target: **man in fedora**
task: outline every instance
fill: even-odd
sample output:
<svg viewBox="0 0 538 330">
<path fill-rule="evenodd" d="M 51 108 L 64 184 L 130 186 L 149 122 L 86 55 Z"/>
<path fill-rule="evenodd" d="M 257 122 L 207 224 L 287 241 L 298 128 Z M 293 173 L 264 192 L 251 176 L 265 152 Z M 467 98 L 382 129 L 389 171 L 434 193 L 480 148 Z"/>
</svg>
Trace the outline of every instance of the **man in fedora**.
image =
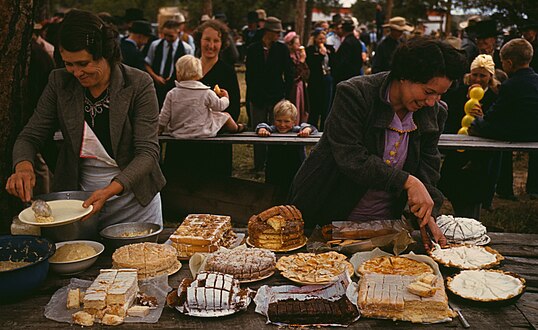
<svg viewBox="0 0 538 330">
<path fill-rule="evenodd" d="M 355 76 L 361 75 L 361 70 L 363 65 L 362 50 L 362 46 L 359 40 L 355 37 L 354 32 L 355 24 L 351 18 L 345 17 L 342 22 L 342 29 L 343 33 L 342 38 L 342 43 L 336 52 L 333 67 L 333 71 L 334 83 L 335 85 L 342 81 L 349 79 Z"/>
<path fill-rule="evenodd" d="M 521 33 L 523 38 L 528 41 L 532 45 L 534 54 L 530 65 L 537 73 L 538 71 L 538 20 L 530 18 L 526 18 L 528 19 L 523 20 L 522 24 L 519 25 L 518 28 Z"/>
<path fill-rule="evenodd" d="M 263 36 L 261 41 L 254 42 L 248 47 L 246 58 L 246 69 L 247 99 L 250 103 L 250 122 L 253 128 L 263 122 L 273 122 L 272 117 L 274 105 L 279 101 L 288 97 L 293 83 L 294 70 L 288 47 L 284 44 L 278 41 L 283 30 L 281 22 L 277 17 L 267 17 L 263 30 Z M 266 146 L 254 146 L 254 152 L 255 170 L 260 171 L 265 167 L 266 152 Z"/>
<path fill-rule="evenodd" d="M 123 38 L 120 43 L 120 47 L 122 56 L 122 62 L 127 65 L 141 70 L 145 70 L 144 57 L 141 50 L 148 42 L 153 33 L 149 22 L 141 20 L 132 21 L 128 37 Z"/>
<path fill-rule="evenodd" d="M 497 21 L 492 19 L 488 19 L 476 23 L 475 28 L 477 46 L 480 54 L 484 54 L 492 56 L 496 68 L 502 68 L 502 64 L 500 59 L 499 50 L 497 46 L 497 39 L 498 35 L 502 34 L 502 31 L 499 31 L 497 27 Z"/>
<path fill-rule="evenodd" d="M 372 69 L 372 73 L 376 73 L 390 70 L 392 60 L 392 56 L 398 45 L 402 42 L 404 42 L 403 36 L 404 32 L 412 32 L 415 28 L 405 20 L 407 19 L 397 16 L 390 19 L 388 23 L 383 25 L 384 28 L 390 28 L 390 32 L 380 43 L 377 47 L 375 55 L 373 58 Z"/>
<path fill-rule="evenodd" d="M 472 15 L 467 20 L 460 23 L 459 26 L 463 31 L 461 46 L 461 49 L 465 51 L 466 57 L 469 64 L 479 55 L 479 51 L 476 42 L 476 34 L 475 30 L 476 28 L 476 24 L 481 21 L 481 17 L 477 15 Z"/>
</svg>

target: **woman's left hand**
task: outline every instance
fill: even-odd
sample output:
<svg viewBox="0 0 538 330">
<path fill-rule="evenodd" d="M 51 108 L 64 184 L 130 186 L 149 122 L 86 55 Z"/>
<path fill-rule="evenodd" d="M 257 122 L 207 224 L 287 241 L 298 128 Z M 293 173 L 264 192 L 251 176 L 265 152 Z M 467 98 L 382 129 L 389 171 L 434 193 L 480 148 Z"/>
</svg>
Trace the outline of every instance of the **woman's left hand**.
<svg viewBox="0 0 538 330">
<path fill-rule="evenodd" d="M 91 204 L 93 207 L 92 211 L 81 220 L 84 221 L 88 219 L 92 216 L 100 211 L 103 207 L 106 202 L 109 198 L 122 192 L 123 191 L 123 187 L 120 183 L 116 181 L 112 181 L 108 186 L 102 189 L 96 190 L 88 199 L 84 201 L 83 206 L 84 208 L 88 208 Z"/>
</svg>

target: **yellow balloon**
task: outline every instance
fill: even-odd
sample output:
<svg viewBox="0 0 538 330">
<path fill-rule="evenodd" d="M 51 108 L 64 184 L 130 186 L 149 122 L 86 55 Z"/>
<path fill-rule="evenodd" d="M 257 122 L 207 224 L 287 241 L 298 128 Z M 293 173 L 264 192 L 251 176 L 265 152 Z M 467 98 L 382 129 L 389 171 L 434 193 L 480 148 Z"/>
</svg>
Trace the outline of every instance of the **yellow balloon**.
<svg viewBox="0 0 538 330">
<path fill-rule="evenodd" d="M 476 104 L 479 104 L 479 102 L 477 99 L 471 98 L 465 103 L 464 110 L 467 115 L 470 115 L 471 110 L 473 109 Z"/>
<path fill-rule="evenodd" d="M 470 115 L 466 115 L 462 118 L 461 125 L 463 127 L 470 127 L 471 123 L 474 121 L 475 117 Z"/>
<path fill-rule="evenodd" d="M 458 134 L 464 135 L 468 135 L 468 127 L 462 127 L 458 132 Z"/>
<path fill-rule="evenodd" d="M 484 91 L 482 87 L 478 86 L 474 86 L 469 92 L 469 97 L 472 99 L 480 100 L 482 99 L 484 95 Z"/>
</svg>

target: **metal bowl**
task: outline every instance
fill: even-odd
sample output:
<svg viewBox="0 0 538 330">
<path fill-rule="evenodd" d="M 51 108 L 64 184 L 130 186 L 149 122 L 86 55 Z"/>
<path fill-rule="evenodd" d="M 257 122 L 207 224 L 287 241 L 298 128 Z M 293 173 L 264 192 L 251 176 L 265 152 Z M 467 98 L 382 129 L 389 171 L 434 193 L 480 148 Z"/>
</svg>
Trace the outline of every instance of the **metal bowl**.
<svg viewBox="0 0 538 330">
<path fill-rule="evenodd" d="M 100 235 L 104 240 L 105 244 L 112 252 L 119 247 L 130 244 L 145 242 L 157 242 L 159 235 L 163 229 L 161 225 L 150 223 L 122 223 L 109 226 L 100 231 Z M 149 233 L 145 235 L 132 237 L 125 237 L 126 234 L 139 232 L 143 232 L 145 231 L 149 231 Z"/>
<path fill-rule="evenodd" d="M 82 259 L 71 261 L 55 261 L 49 260 L 51 270 L 57 273 L 67 275 L 71 275 L 83 272 L 94 264 L 99 256 L 105 249 L 104 245 L 98 242 L 82 240 L 78 240 L 76 241 L 72 241 L 56 243 L 56 250 L 65 245 L 80 243 L 86 244 L 92 247 L 97 252 L 93 255 Z"/>
<path fill-rule="evenodd" d="M 19 235 L 16 236 L 6 235 L 0 237 L 0 261 L 23 261 L 32 263 L 22 267 L 6 271 L 0 271 L 0 302 L 8 302 L 12 300 L 24 297 L 40 286 L 45 279 L 47 275 L 49 267 L 49 259 L 56 251 L 55 245 L 47 239 L 35 236 Z"/>
<path fill-rule="evenodd" d="M 78 240 L 99 240 L 98 215 L 95 215 L 84 221 L 78 221 L 69 224 L 53 227 L 41 228 L 42 236 L 50 239 L 55 242 Z M 84 201 L 91 196 L 92 192 L 80 191 L 65 191 L 61 192 L 57 192 L 36 196 L 35 199 L 40 199 L 45 201 L 64 200 L 62 199 L 73 200 L 80 200 Z"/>
</svg>

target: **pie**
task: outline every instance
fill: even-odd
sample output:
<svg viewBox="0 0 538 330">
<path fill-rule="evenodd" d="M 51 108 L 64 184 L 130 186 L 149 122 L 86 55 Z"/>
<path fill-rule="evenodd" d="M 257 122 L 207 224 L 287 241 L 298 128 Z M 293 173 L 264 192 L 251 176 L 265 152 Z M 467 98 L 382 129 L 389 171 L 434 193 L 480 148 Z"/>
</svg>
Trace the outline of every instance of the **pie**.
<svg viewBox="0 0 538 330">
<path fill-rule="evenodd" d="M 325 283 L 336 280 L 338 275 L 346 270 L 351 277 L 353 274 L 353 266 L 346 260 L 346 256 L 336 252 L 333 251 L 319 254 L 309 253 L 300 253 L 288 256 L 281 257 L 276 264 L 276 268 L 280 270 L 283 276 L 293 281 L 303 283 L 314 284 Z"/>
<path fill-rule="evenodd" d="M 448 248 L 438 249 L 434 249 L 429 252 L 430 256 L 441 265 L 462 269 L 477 269 L 490 268 L 499 265 L 504 258 L 499 252 L 489 247 L 469 245 L 460 245 L 456 246 L 452 246 Z"/>
<path fill-rule="evenodd" d="M 523 292 L 525 288 L 525 280 L 519 276 L 498 270 L 465 270 L 452 277 L 447 278 L 447 288 L 455 294 L 464 298 L 476 301 L 485 302 L 503 301 L 517 296 Z"/>
<path fill-rule="evenodd" d="M 123 246 L 117 249 L 112 256 L 112 262 L 113 268 L 129 268 L 137 270 L 139 279 L 144 279 L 166 274 L 170 274 L 177 270 L 181 265 L 177 258 L 177 252 L 172 246 L 154 243 L 145 242 Z"/>
<path fill-rule="evenodd" d="M 394 256 L 380 256 L 368 260 L 358 267 L 358 272 L 362 275 L 368 273 L 373 273 L 397 275 L 419 275 L 427 273 L 433 273 L 433 269 L 428 264 L 404 257 Z"/>
<path fill-rule="evenodd" d="M 436 223 L 447 239 L 448 243 L 454 244 L 466 244 L 481 245 L 485 244 L 490 240 L 487 235 L 487 228 L 475 219 L 459 217 L 455 217 L 451 215 L 442 215 L 436 218 Z"/>
<path fill-rule="evenodd" d="M 266 249 L 254 248 L 245 249 L 223 250 L 211 254 L 206 258 L 205 270 L 219 272 L 232 275 L 237 279 L 241 281 L 251 281 L 269 276 L 274 272 L 276 261 L 275 253 Z"/>
</svg>

